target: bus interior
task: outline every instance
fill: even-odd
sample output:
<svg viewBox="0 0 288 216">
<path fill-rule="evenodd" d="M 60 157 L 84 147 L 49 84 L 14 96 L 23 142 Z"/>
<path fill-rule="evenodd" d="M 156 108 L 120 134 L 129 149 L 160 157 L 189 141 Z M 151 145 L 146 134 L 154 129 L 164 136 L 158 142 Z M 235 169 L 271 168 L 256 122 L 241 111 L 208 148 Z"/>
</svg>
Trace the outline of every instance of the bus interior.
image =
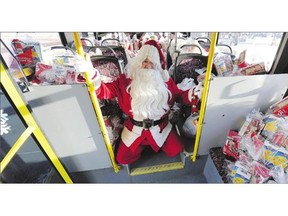
<svg viewBox="0 0 288 216">
<path fill-rule="evenodd" d="M 282 112 L 287 123 L 288 109 L 287 105 L 288 89 L 288 32 L 283 32 L 0 32 L 1 84 L 1 143 L 0 150 L 1 172 L 0 183 L 237 183 L 236 176 L 232 178 L 228 168 L 235 163 L 235 155 L 224 151 L 231 139 L 233 132 L 245 134 L 243 125 L 253 116 L 263 113 L 282 102 Z M 160 44 L 165 57 L 167 70 L 179 88 L 187 88 L 187 80 L 194 81 L 194 86 L 201 82 L 205 84 L 201 104 L 197 104 L 197 115 L 191 115 L 191 107 L 178 103 L 173 106 L 173 116 L 170 120 L 180 136 L 185 150 L 175 157 L 167 157 L 162 151 L 156 152 L 148 148 L 142 154 L 140 159 L 135 163 L 123 165 L 117 163 L 115 157 L 125 118 L 116 100 L 98 100 L 94 88 L 90 81 L 92 75 L 82 70 L 83 62 L 88 56 L 94 68 L 102 75 L 114 80 L 124 73 L 127 65 L 137 54 L 145 42 L 152 39 Z M 288 155 L 288 130 L 283 126 L 281 132 L 283 136 L 281 156 L 284 161 L 281 165 L 287 177 Z M 248 180 L 242 176 L 240 183 L 265 183 L 275 180 L 271 176 L 252 178 L 250 173 Z M 194 128 L 186 125 L 187 119 L 198 122 Z M 271 169 L 275 166 L 265 161 L 266 169 Z M 257 133 L 264 133 L 264 125 Z M 81 69 L 83 74 L 75 73 Z"/>
</svg>

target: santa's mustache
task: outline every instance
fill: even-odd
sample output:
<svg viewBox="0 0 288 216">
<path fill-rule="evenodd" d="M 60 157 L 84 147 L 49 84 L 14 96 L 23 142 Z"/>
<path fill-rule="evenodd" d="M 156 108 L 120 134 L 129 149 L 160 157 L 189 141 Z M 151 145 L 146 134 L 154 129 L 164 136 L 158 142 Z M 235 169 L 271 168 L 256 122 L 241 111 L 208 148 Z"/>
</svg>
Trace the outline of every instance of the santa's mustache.
<svg viewBox="0 0 288 216">
<path fill-rule="evenodd" d="M 134 75 L 134 79 L 141 78 L 142 81 L 149 81 L 149 80 L 158 78 L 159 80 L 160 81 L 161 81 L 160 76 L 161 78 L 161 75 L 159 71 L 152 69 L 139 69 Z M 162 81 L 164 82 L 163 78 Z"/>
</svg>

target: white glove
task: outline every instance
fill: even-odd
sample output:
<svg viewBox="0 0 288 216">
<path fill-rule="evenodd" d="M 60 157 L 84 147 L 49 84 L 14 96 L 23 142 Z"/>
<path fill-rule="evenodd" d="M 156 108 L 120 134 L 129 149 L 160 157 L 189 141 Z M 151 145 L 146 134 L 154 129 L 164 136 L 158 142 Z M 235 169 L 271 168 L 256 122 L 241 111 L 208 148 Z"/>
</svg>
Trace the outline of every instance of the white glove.
<svg viewBox="0 0 288 216">
<path fill-rule="evenodd" d="M 95 74 L 92 80 L 93 84 L 96 90 L 97 89 L 98 89 L 103 81 L 103 83 L 109 83 L 113 82 L 113 79 L 111 77 L 103 75 L 100 75 L 100 74 L 96 68 L 95 70 Z"/>
<path fill-rule="evenodd" d="M 89 54 L 85 54 L 84 58 L 81 56 L 77 54 L 75 60 L 76 58 L 75 65 L 76 71 L 79 73 L 84 73 L 84 72 L 88 73 L 89 78 L 92 79 L 95 77 L 95 69 L 92 64 Z"/>
<path fill-rule="evenodd" d="M 101 83 L 101 79 L 100 74 L 98 71 L 98 69 L 97 71 L 95 68 L 94 73 L 95 71 L 94 76 L 92 79 L 92 82 L 96 90 L 100 87 Z"/>
</svg>

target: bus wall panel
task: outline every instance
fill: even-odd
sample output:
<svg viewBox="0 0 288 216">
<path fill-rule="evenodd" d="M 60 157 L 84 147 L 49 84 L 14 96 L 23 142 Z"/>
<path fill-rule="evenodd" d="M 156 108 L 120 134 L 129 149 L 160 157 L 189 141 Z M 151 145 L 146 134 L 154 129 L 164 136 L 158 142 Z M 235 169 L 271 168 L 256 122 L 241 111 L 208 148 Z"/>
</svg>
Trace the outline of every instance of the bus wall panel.
<svg viewBox="0 0 288 216">
<path fill-rule="evenodd" d="M 239 131 L 239 130 L 245 121 L 247 115 L 254 109 L 258 109 L 265 114 L 270 105 L 282 99 L 288 87 L 288 74 L 275 74 L 273 75 L 236 76 L 234 77 L 216 77 L 211 80 L 208 95 L 207 102 L 200 141 L 198 154 L 203 155 L 208 154 L 210 148 L 215 147 L 223 147 L 225 143 L 229 130 L 234 130 Z"/>
<path fill-rule="evenodd" d="M 30 86 L 30 92 L 24 94 L 32 109 L 34 115 L 36 119 L 51 145 L 54 149 L 56 154 L 63 163 L 69 172 L 77 172 L 112 167 L 111 162 L 97 119 L 86 85 L 78 84 L 73 85 L 59 85 L 37 86 Z"/>
</svg>

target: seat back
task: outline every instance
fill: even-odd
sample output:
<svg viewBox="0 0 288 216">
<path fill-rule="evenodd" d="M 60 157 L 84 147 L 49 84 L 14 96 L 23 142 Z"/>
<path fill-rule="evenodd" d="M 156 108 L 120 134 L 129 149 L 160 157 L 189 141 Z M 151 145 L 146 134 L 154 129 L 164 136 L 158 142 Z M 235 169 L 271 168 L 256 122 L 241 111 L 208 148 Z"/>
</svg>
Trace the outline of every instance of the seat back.
<svg viewBox="0 0 288 216">
<path fill-rule="evenodd" d="M 107 46 L 113 49 L 116 54 L 116 56 L 120 61 L 122 65 L 123 68 L 127 65 L 128 61 L 126 53 L 124 47 L 123 47 L 118 39 L 108 38 L 106 39 L 105 39 L 101 42 L 101 46 Z"/>
<path fill-rule="evenodd" d="M 116 153 L 118 147 L 120 136 L 123 126 L 124 119 L 123 118 L 123 113 L 119 106 L 117 99 L 108 100 L 103 99 L 98 101 L 101 109 L 102 114 L 104 118 L 105 125 L 107 129 L 109 138 L 113 149 Z M 123 71 L 118 59 L 114 56 L 105 56 L 92 56 L 90 57 L 93 67 L 97 69 L 101 75 L 109 76 L 113 81 L 117 79 Z"/>
<path fill-rule="evenodd" d="M 82 45 L 84 51 L 87 52 L 87 51 L 90 47 L 94 46 L 94 43 L 91 39 L 87 38 L 80 38 Z M 70 44 L 67 45 L 71 48 L 71 49 L 76 50 L 75 44 L 73 40 Z"/>
<path fill-rule="evenodd" d="M 187 53 L 185 54 L 181 54 L 177 57 L 175 67 L 174 75 L 173 77 L 176 84 L 181 83 L 183 79 L 188 78 L 192 78 L 197 85 L 198 83 L 197 78 L 199 74 L 194 70 L 201 69 L 207 67 L 208 57 L 200 54 L 192 53 Z"/>
<path fill-rule="evenodd" d="M 122 67 L 119 62 L 117 57 L 111 56 L 105 56 L 101 55 L 103 56 L 91 56 L 91 60 L 93 67 L 97 69 L 101 75 L 104 75 L 109 77 L 113 79 L 111 80 L 115 80 L 121 75 L 119 74 L 123 73 Z"/>
</svg>

